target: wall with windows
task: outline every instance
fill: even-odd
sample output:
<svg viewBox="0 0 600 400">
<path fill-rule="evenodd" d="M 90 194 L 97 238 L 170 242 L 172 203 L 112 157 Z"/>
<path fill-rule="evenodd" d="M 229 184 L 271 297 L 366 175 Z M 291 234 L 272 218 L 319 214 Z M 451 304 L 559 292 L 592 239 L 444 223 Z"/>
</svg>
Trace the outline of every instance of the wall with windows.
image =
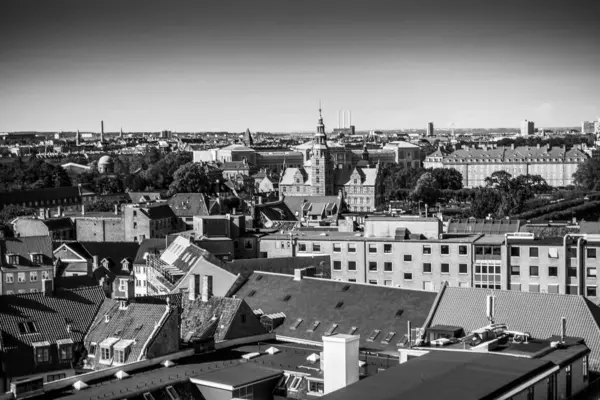
<svg viewBox="0 0 600 400">
<path fill-rule="evenodd" d="M 29 267 L 5 269 L 1 272 L 2 279 L 1 294 L 6 295 L 15 294 L 19 294 L 42 291 L 42 279 L 53 279 L 53 266 L 42 266 L 40 267 Z"/>
</svg>

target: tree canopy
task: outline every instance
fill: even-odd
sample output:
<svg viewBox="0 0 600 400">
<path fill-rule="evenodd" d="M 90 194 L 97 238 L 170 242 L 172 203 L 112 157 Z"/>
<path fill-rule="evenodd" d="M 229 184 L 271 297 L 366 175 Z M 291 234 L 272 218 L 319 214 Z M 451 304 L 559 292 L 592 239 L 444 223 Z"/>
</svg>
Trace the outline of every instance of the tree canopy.
<svg viewBox="0 0 600 400">
<path fill-rule="evenodd" d="M 600 159 L 596 158 L 587 158 L 583 163 L 579 164 L 577 169 L 573 176 L 575 183 L 586 190 L 592 190 L 596 191 L 600 190 Z"/>
<path fill-rule="evenodd" d="M 0 164 L 0 190 L 7 191 L 29 190 L 43 188 L 72 186 L 72 182 L 65 170 L 60 166 L 56 166 L 41 159 L 32 158 L 28 163 L 23 162 L 19 157 L 15 162 L 8 164 Z"/>
<path fill-rule="evenodd" d="M 173 176 L 173 180 L 169 187 L 169 196 L 178 193 L 203 193 L 209 191 L 211 183 L 202 165 L 197 163 L 187 163 L 178 168 Z"/>
</svg>

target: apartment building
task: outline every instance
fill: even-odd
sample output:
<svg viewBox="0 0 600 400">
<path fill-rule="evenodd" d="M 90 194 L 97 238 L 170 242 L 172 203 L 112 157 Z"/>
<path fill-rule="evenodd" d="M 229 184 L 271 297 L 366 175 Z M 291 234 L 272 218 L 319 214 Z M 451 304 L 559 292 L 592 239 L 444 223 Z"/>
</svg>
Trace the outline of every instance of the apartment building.
<svg viewBox="0 0 600 400">
<path fill-rule="evenodd" d="M 438 290 L 442 282 L 448 282 L 451 286 L 470 287 L 472 280 L 472 255 L 473 243 L 483 235 L 444 235 L 437 239 L 429 239 L 419 234 L 408 234 L 406 229 L 399 229 L 395 237 L 365 237 L 363 233 L 345 232 L 325 232 L 303 231 L 284 234 L 278 233 L 262 237 L 260 243 L 260 252 L 268 257 L 311 257 L 316 255 L 329 254 L 331 258 L 331 279 L 345 281 L 432 291 Z"/>
<path fill-rule="evenodd" d="M 146 238 L 164 238 L 169 234 L 177 232 L 181 226 L 180 221 L 175 214 L 169 205 L 165 203 L 141 205 L 134 204 L 125 206 L 123 210 L 123 220 L 125 236 L 125 241 L 141 241 Z"/>
<path fill-rule="evenodd" d="M 44 281 L 54 279 L 54 266 L 52 250 L 52 242 L 49 236 L 30 237 L 16 238 L 6 238 L 0 241 L 1 250 L 0 271 L 0 294 L 6 295 L 39 292 L 43 290 Z"/>
</svg>

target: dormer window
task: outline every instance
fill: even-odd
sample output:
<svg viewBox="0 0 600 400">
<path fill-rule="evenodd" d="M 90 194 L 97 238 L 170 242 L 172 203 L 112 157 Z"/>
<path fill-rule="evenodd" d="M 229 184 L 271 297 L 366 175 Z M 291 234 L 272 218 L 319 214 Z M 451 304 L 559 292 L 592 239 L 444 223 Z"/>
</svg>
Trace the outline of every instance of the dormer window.
<svg viewBox="0 0 600 400">
<path fill-rule="evenodd" d="M 13 265 L 19 265 L 19 255 L 10 253 L 6 255 L 7 259 L 7 263 Z"/>
<path fill-rule="evenodd" d="M 34 349 L 35 359 L 36 364 L 41 364 L 50 362 L 49 352 L 50 344 L 47 340 L 42 342 L 36 342 L 31 344 Z"/>
<path fill-rule="evenodd" d="M 59 360 L 62 362 L 71 362 L 73 359 L 73 343 L 72 339 L 61 339 L 56 342 L 58 350 Z"/>
<path fill-rule="evenodd" d="M 29 334 L 38 333 L 38 330 L 36 325 L 35 322 L 31 321 L 26 321 L 28 322 L 22 322 L 18 323 L 18 325 L 19 331 L 21 335 Z"/>
<path fill-rule="evenodd" d="M 133 341 L 131 340 L 121 340 L 116 344 L 115 344 L 113 348 L 114 354 L 114 362 L 117 363 L 122 364 L 126 363 L 127 358 L 129 355 Z"/>
<path fill-rule="evenodd" d="M 35 264 L 39 265 L 43 264 L 43 254 L 39 253 L 32 253 L 31 256 L 32 263 Z"/>
<path fill-rule="evenodd" d="M 110 364 L 112 360 L 113 356 L 113 346 L 121 339 L 113 337 L 109 337 L 101 342 L 100 345 L 101 352 L 101 356 L 100 360 L 101 362 Z"/>
</svg>

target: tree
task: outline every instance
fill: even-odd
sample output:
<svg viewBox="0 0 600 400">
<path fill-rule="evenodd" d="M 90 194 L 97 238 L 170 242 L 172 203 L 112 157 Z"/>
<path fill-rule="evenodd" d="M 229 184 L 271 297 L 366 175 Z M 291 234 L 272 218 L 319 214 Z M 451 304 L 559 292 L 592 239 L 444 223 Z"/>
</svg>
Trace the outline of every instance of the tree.
<svg viewBox="0 0 600 400">
<path fill-rule="evenodd" d="M 472 217 L 479 218 L 485 218 L 489 215 L 496 216 L 502 200 L 500 192 L 492 188 L 483 187 L 481 188 L 475 188 L 472 193 L 471 205 L 470 209 Z"/>
<path fill-rule="evenodd" d="M 411 193 L 411 198 L 416 201 L 422 201 L 427 204 L 432 205 L 437 201 L 441 194 L 438 181 L 435 178 L 430 172 L 425 172 L 427 173 L 422 174 L 417 181 L 415 188 Z"/>
<path fill-rule="evenodd" d="M 600 159 L 596 158 L 589 158 L 583 162 L 584 163 L 579 164 L 576 171 L 573 175 L 574 180 L 576 184 L 586 190 L 596 190 L 600 189 Z"/>
<path fill-rule="evenodd" d="M 23 207 L 18 205 L 5 205 L 0 211 L 0 221 L 7 223 L 11 222 L 11 221 L 20 216 L 28 216 L 37 214 L 34 208 Z"/>
<path fill-rule="evenodd" d="M 446 189 L 457 190 L 462 189 L 463 185 L 462 181 L 463 179 L 462 174 L 457 170 L 453 168 L 436 168 L 428 170 L 438 183 L 440 189 Z"/>
<path fill-rule="evenodd" d="M 509 190 L 510 185 L 510 181 L 513 175 L 503 170 L 493 172 L 490 176 L 485 178 L 486 186 L 495 188 L 505 192 Z"/>
<path fill-rule="evenodd" d="M 114 209 L 114 204 L 110 203 L 105 200 L 100 200 L 87 205 L 86 206 L 86 211 L 89 212 L 112 212 Z"/>
<path fill-rule="evenodd" d="M 173 181 L 169 187 L 169 196 L 178 193 L 203 193 L 208 191 L 211 185 L 211 182 L 206 174 L 202 165 L 197 163 L 187 163 L 178 168 L 173 177 Z"/>
<path fill-rule="evenodd" d="M 398 199 L 403 196 L 397 190 L 406 189 L 410 189 L 414 188 L 419 177 L 424 173 L 424 169 L 408 168 L 399 165 L 385 168 L 383 171 L 383 180 L 384 194 L 387 198 Z"/>
</svg>

